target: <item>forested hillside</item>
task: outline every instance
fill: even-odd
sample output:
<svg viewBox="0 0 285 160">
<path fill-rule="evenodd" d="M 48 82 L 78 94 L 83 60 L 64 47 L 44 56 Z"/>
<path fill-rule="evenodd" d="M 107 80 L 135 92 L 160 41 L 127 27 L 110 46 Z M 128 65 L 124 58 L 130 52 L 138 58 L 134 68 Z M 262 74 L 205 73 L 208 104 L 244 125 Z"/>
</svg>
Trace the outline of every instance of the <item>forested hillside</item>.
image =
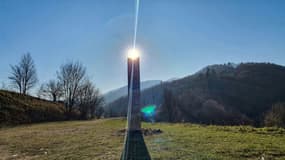
<svg viewBox="0 0 285 160">
<path fill-rule="evenodd" d="M 155 118 L 156 120 L 177 122 L 186 121 L 209 124 L 244 124 L 263 125 L 263 120 L 266 113 L 270 110 L 272 105 L 276 103 L 285 101 L 285 67 L 273 64 L 265 63 L 244 63 L 237 65 L 230 64 L 214 65 L 206 67 L 195 74 L 169 83 L 164 83 L 146 90 L 142 92 L 142 105 L 152 104 L 156 104 L 158 108 Z M 118 116 L 125 115 L 126 111 L 127 98 L 125 97 L 116 101 L 108 106 L 107 112 L 109 116 Z"/>
</svg>

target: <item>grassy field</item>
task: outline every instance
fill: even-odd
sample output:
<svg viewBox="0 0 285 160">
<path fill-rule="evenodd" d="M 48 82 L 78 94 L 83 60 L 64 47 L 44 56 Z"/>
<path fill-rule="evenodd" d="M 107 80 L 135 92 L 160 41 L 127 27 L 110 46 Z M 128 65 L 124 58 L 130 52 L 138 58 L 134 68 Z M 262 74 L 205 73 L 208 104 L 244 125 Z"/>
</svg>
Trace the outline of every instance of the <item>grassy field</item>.
<svg viewBox="0 0 285 160">
<path fill-rule="evenodd" d="M 163 133 L 158 135 L 146 136 L 145 140 L 153 160 L 154 159 L 170 160 L 213 159 L 251 159 L 255 160 L 264 158 L 265 160 L 270 159 L 285 159 L 285 130 L 276 128 L 231 127 L 215 126 L 205 126 L 189 124 L 168 124 L 164 123 L 150 124 L 143 123 L 144 128 L 162 129 Z M 106 119 L 104 120 L 57 122 L 29 125 L 25 125 L 0 129 L 0 159 L 49 159 L 54 160 L 73 159 L 86 160 L 91 159 L 118 160 L 120 156 L 123 145 L 124 136 L 118 134 L 118 130 L 122 129 L 125 125 L 125 121 L 121 119 Z"/>
</svg>

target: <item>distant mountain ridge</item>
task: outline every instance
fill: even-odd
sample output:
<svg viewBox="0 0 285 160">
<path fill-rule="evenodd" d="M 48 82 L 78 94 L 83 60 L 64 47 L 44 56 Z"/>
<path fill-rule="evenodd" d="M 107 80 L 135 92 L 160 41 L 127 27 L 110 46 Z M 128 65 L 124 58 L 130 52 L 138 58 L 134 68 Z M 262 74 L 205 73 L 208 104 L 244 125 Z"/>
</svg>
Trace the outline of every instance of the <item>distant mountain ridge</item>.
<svg viewBox="0 0 285 160">
<path fill-rule="evenodd" d="M 262 125 L 264 114 L 270 109 L 272 105 L 278 102 L 285 102 L 285 67 L 279 65 L 268 63 L 243 63 L 239 64 L 227 63 L 228 64 L 211 65 L 204 68 L 192 75 L 183 78 L 168 82 L 165 82 L 142 91 L 141 96 L 142 105 L 154 104 L 159 107 L 158 113 L 155 118 L 158 120 L 163 120 L 168 121 L 164 116 L 169 114 L 173 116 L 172 121 L 178 122 L 185 121 L 210 124 L 249 124 Z M 109 116 L 126 116 L 127 97 L 123 97 L 109 104 L 106 111 L 109 112 Z M 165 114 L 159 114 L 165 107 L 165 99 L 173 99 L 171 113 Z M 172 93 L 170 98 L 165 98 L 165 89 Z"/>
<path fill-rule="evenodd" d="M 107 104 L 112 102 L 122 97 L 127 96 L 128 91 L 127 86 L 122 86 L 124 87 L 121 87 L 117 89 L 115 89 L 106 93 L 105 95 L 104 93 L 104 97 L 105 101 Z M 142 91 L 149 88 L 159 84 L 163 82 L 160 80 L 148 80 L 146 81 L 142 81 L 141 84 L 141 89 Z"/>
</svg>

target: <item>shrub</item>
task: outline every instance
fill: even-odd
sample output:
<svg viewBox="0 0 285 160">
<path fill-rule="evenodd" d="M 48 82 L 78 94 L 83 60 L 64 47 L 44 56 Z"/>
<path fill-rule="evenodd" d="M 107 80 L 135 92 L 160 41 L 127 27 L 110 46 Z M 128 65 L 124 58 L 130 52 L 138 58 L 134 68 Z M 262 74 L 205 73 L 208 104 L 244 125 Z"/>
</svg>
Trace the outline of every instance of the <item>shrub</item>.
<svg viewBox="0 0 285 160">
<path fill-rule="evenodd" d="M 266 126 L 270 126 L 270 127 L 272 126 L 283 127 L 284 129 L 285 125 L 285 103 L 277 103 L 273 105 L 270 111 L 267 112 L 264 119 L 264 122 Z"/>
</svg>

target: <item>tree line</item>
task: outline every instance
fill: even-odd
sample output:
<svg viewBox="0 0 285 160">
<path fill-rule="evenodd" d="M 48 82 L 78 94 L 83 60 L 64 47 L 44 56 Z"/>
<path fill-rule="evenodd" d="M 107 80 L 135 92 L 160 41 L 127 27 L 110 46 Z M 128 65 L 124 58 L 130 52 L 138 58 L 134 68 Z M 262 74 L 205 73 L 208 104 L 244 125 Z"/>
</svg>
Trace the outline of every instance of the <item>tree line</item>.
<svg viewBox="0 0 285 160">
<path fill-rule="evenodd" d="M 222 124 L 226 120 L 226 124 L 251 124 L 246 121 L 245 117 L 240 117 L 236 115 L 226 112 L 223 106 L 213 99 L 209 99 L 204 102 L 201 107 L 202 109 L 198 114 L 201 120 L 196 122 L 200 123 L 213 124 Z M 188 109 L 183 108 L 182 100 L 177 97 L 170 89 L 165 88 L 163 92 L 163 102 L 158 112 L 157 120 L 161 121 L 172 122 L 184 122 L 184 118 L 186 119 L 192 117 L 187 114 L 187 118 L 183 113 Z M 281 127 L 285 128 L 285 102 L 278 102 L 273 104 L 272 104 L 271 108 L 267 110 L 264 114 L 263 119 L 262 126 L 273 127 Z M 192 108 L 190 111 L 195 112 L 196 110 Z M 235 122 L 232 120 L 239 119 L 239 121 Z M 191 119 L 190 121 L 195 122 L 195 119 Z"/>
<path fill-rule="evenodd" d="M 86 68 L 79 62 L 68 62 L 61 65 L 59 69 L 56 73 L 56 78 L 50 80 L 46 83 L 41 84 L 39 89 L 37 91 L 37 97 L 50 100 L 54 102 L 64 103 L 65 109 L 66 114 L 71 118 L 75 116 L 79 115 L 81 119 L 100 118 L 103 113 L 103 108 L 104 100 L 99 90 L 95 85 L 88 77 L 86 72 Z M 21 58 L 18 64 L 14 65 L 10 65 L 11 69 L 11 75 L 7 78 L 10 80 L 12 88 L 21 94 L 26 95 L 38 84 L 38 78 L 35 64 L 30 53 L 25 53 Z"/>
</svg>

